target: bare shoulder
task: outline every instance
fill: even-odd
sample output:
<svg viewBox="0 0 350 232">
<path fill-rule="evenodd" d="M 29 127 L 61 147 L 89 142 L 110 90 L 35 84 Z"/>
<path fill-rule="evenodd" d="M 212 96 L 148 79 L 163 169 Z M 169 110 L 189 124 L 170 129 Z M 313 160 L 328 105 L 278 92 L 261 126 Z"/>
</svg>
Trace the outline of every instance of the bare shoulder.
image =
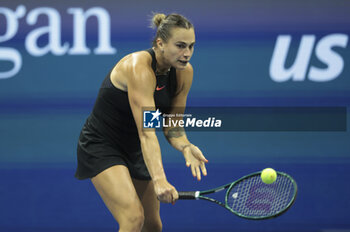
<svg viewBox="0 0 350 232">
<path fill-rule="evenodd" d="M 154 75 L 154 73 L 152 67 L 152 58 L 150 54 L 146 51 L 139 51 L 141 52 L 136 52 L 131 54 L 127 64 L 129 76 L 128 74 L 128 80 L 133 79 L 137 81 L 142 81 L 140 82 L 146 81 L 155 80 Z"/>
<path fill-rule="evenodd" d="M 125 69 L 128 71 L 131 71 L 126 69 L 133 69 L 136 68 L 140 66 L 144 68 L 146 67 L 150 67 L 151 68 L 152 57 L 151 56 L 147 51 L 139 51 L 127 55 L 120 60 L 115 67 L 115 69 Z"/>
<path fill-rule="evenodd" d="M 114 85 L 118 88 L 123 89 L 121 90 L 127 91 L 129 82 L 137 81 L 139 82 L 145 79 L 154 79 L 152 75 L 153 73 L 152 66 L 151 68 L 152 59 L 151 55 L 146 51 L 139 51 L 127 55 L 120 60 L 115 66 L 112 71 L 111 76 L 111 80 Z M 149 74 L 147 75 L 140 75 L 142 74 Z"/>
</svg>

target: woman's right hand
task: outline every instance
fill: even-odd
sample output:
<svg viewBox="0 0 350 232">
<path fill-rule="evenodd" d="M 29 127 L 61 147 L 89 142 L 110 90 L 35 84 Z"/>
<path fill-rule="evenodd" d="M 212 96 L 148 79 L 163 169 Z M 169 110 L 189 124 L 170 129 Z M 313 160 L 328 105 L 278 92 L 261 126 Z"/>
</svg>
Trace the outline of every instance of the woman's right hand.
<svg viewBox="0 0 350 232">
<path fill-rule="evenodd" d="M 174 204 L 178 198 L 178 193 L 174 186 L 173 186 L 165 179 L 158 179 L 160 180 L 153 181 L 155 191 L 157 198 L 160 202 L 166 203 L 170 203 Z"/>
</svg>

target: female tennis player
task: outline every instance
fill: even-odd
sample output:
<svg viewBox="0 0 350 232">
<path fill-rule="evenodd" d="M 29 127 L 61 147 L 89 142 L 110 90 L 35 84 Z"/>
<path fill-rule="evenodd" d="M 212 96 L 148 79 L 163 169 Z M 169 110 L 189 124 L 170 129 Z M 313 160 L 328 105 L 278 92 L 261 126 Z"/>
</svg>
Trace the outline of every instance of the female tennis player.
<svg viewBox="0 0 350 232">
<path fill-rule="evenodd" d="M 173 114 L 182 113 L 186 103 L 187 96 L 191 86 L 193 75 L 193 68 L 189 62 L 193 52 L 195 41 L 195 35 L 193 25 L 183 16 L 176 14 L 155 14 L 152 20 L 153 25 L 157 27 L 157 32 L 151 49 L 130 54 L 121 59 L 113 68 L 104 80 L 101 87 L 92 112 L 88 118 L 80 134 L 77 152 L 78 162 L 76 176 L 79 179 L 91 178 L 93 184 L 119 225 L 120 231 L 162 231 L 162 225 L 159 213 L 160 202 L 173 203 L 179 198 L 176 190 L 167 180 L 163 167 L 159 143 L 154 129 L 148 130 L 143 130 L 143 107 L 149 107 L 154 110 L 158 109 L 163 113 Z M 183 129 L 174 127 L 168 127 L 163 130 L 164 134 L 172 146 L 183 153 L 187 167 L 191 168 L 192 175 L 200 180 L 202 175 L 208 175 L 205 166 L 206 160 L 199 148 L 189 142 Z"/>
</svg>

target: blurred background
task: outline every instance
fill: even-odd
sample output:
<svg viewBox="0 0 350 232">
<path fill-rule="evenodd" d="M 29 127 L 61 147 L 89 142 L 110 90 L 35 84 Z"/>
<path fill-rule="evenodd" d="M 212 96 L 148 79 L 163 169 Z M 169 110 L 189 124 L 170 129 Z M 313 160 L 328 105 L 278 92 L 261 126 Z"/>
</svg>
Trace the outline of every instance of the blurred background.
<svg viewBox="0 0 350 232">
<path fill-rule="evenodd" d="M 208 1 L 204 0 L 150 1 L 80 1 L 15 1 L 1 0 L 0 6 L 0 231 L 8 232 L 15 231 L 117 231 L 117 225 L 89 181 L 79 181 L 74 178 L 76 163 L 76 146 L 81 127 L 92 108 L 102 80 L 117 61 L 128 53 L 149 48 L 155 33 L 148 25 L 153 12 L 184 14 L 195 25 L 196 37 L 195 51 L 191 62 L 194 68 L 194 81 L 188 100 L 188 106 L 261 107 L 270 106 L 345 107 L 347 121 L 349 117 L 350 95 L 350 50 L 349 46 L 350 26 L 350 2 L 345 0 L 274 1 L 270 0 L 228 0 Z M 288 173 L 297 180 L 299 191 L 295 205 L 281 217 L 265 221 L 248 221 L 237 217 L 211 203 L 195 201 L 177 202 L 174 206 L 162 204 L 161 213 L 165 231 L 314 231 L 331 232 L 350 231 L 349 201 L 350 135 L 346 122 L 342 130 L 256 131 L 190 131 L 188 138 L 201 149 L 209 161 L 207 166 L 209 175 L 200 182 L 193 179 L 180 154 L 168 145 L 163 137 L 159 134 L 165 168 L 169 181 L 179 190 L 208 189 L 224 184 L 247 174 L 269 167 Z"/>
</svg>

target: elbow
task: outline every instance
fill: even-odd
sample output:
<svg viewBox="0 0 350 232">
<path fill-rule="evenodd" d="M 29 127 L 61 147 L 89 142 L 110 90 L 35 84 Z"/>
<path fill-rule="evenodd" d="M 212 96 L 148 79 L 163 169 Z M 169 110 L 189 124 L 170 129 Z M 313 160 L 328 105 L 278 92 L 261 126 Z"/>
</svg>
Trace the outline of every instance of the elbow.
<svg viewBox="0 0 350 232">
<path fill-rule="evenodd" d="M 154 130 L 144 130 L 139 132 L 139 136 L 141 144 L 144 144 L 154 140 L 158 138 L 157 137 L 156 134 Z"/>
</svg>

